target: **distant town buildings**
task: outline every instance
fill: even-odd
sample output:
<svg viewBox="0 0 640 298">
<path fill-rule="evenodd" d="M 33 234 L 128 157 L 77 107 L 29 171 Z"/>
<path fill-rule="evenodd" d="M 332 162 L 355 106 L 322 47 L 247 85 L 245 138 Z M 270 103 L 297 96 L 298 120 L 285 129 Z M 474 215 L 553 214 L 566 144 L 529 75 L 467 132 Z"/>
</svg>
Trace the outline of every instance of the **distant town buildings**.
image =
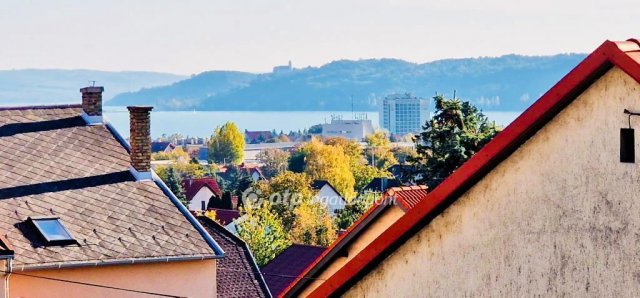
<svg viewBox="0 0 640 298">
<path fill-rule="evenodd" d="M 409 93 L 402 93 L 398 94 L 393 94 L 389 95 L 383 100 L 382 109 L 380 116 L 380 126 L 393 134 L 404 135 L 410 133 L 416 133 L 422 130 L 421 126 L 425 124 L 429 116 L 429 100 L 417 97 Z"/>
<path fill-rule="evenodd" d="M 292 63 L 289 59 L 288 65 L 279 66 L 275 66 L 273 69 L 273 73 L 285 73 L 293 71 Z"/>
<path fill-rule="evenodd" d="M 374 131 L 371 120 L 366 119 L 366 114 L 361 114 L 353 120 L 344 120 L 340 117 L 336 116 L 332 117 L 331 123 L 322 124 L 322 137 L 341 137 L 358 141 L 363 141 L 366 136 L 374 133 Z"/>
</svg>

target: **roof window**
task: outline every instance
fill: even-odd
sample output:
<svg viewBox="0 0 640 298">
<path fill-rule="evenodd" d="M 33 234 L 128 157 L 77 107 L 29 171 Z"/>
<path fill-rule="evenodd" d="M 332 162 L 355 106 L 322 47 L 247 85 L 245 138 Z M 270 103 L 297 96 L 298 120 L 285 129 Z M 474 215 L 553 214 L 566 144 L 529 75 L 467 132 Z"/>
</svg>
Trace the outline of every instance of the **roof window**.
<svg viewBox="0 0 640 298">
<path fill-rule="evenodd" d="M 65 227 L 58 217 L 40 217 L 34 218 L 30 217 L 29 220 L 38 231 L 44 240 L 46 241 L 47 245 L 60 245 L 71 244 L 76 243 L 76 240 L 72 237 L 70 233 Z"/>
</svg>

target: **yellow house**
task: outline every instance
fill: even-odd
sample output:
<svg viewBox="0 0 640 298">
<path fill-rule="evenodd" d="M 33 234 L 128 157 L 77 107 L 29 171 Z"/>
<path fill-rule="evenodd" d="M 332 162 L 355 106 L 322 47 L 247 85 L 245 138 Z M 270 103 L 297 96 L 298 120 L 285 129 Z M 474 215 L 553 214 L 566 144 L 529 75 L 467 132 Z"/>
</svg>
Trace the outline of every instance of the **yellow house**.
<svg viewBox="0 0 640 298">
<path fill-rule="evenodd" d="M 129 107 L 131 121 L 130 144 L 102 117 L 102 87 L 82 88 L 82 105 L 74 105 L 0 108 L 0 267 L 0 297 L 216 297 L 216 259 L 224 256 L 223 250 L 154 173 L 150 167 L 149 107 Z"/>
<path fill-rule="evenodd" d="M 315 297 L 343 295 L 349 297 L 458 297 L 471 296 L 494 297 L 566 296 L 587 297 L 634 297 L 640 292 L 640 232 L 640 170 L 635 157 L 639 144 L 634 135 L 640 123 L 640 43 L 636 38 L 622 42 L 605 42 L 481 150 L 399 219 L 390 225 L 348 261 L 311 288 L 307 287 L 294 293 Z"/>
</svg>

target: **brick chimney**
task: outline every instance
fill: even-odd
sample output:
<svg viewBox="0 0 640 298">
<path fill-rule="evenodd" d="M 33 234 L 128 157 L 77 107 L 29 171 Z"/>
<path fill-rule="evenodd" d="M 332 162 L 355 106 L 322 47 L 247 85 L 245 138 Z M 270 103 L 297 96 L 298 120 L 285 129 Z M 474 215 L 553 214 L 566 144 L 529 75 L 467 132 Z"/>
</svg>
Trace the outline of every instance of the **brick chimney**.
<svg viewBox="0 0 640 298">
<path fill-rule="evenodd" d="M 129 106 L 128 108 L 130 115 L 130 140 L 131 150 L 130 154 L 131 164 L 133 170 L 132 172 L 138 180 L 151 179 L 151 167 L 150 163 L 151 155 L 150 119 L 150 112 L 153 107 L 147 106 Z"/>
<path fill-rule="evenodd" d="M 104 87 L 94 86 L 82 88 L 79 90 L 82 94 L 82 107 L 83 111 L 82 116 L 88 124 L 102 124 L 103 121 L 102 116 L 102 92 L 104 91 Z"/>
</svg>

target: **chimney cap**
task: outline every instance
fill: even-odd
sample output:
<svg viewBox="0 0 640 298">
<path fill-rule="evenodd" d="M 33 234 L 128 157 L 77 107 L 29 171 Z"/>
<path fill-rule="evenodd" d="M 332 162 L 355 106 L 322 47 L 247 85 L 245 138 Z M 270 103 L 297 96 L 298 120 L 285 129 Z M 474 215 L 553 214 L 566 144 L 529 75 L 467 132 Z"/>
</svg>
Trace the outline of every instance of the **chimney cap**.
<svg viewBox="0 0 640 298">
<path fill-rule="evenodd" d="M 85 87 L 80 89 L 80 92 L 83 93 L 93 93 L 102 92 L 104 91 L 104 87 L 100 86 L 88 86 L 90 87 Z"/>
<path fill-rule="evenodd" d="M 127 109 L 130 111 L 138 112 L 151 111 L 153 108 L 153 106 L 127 106 Z"/>
</svg>

